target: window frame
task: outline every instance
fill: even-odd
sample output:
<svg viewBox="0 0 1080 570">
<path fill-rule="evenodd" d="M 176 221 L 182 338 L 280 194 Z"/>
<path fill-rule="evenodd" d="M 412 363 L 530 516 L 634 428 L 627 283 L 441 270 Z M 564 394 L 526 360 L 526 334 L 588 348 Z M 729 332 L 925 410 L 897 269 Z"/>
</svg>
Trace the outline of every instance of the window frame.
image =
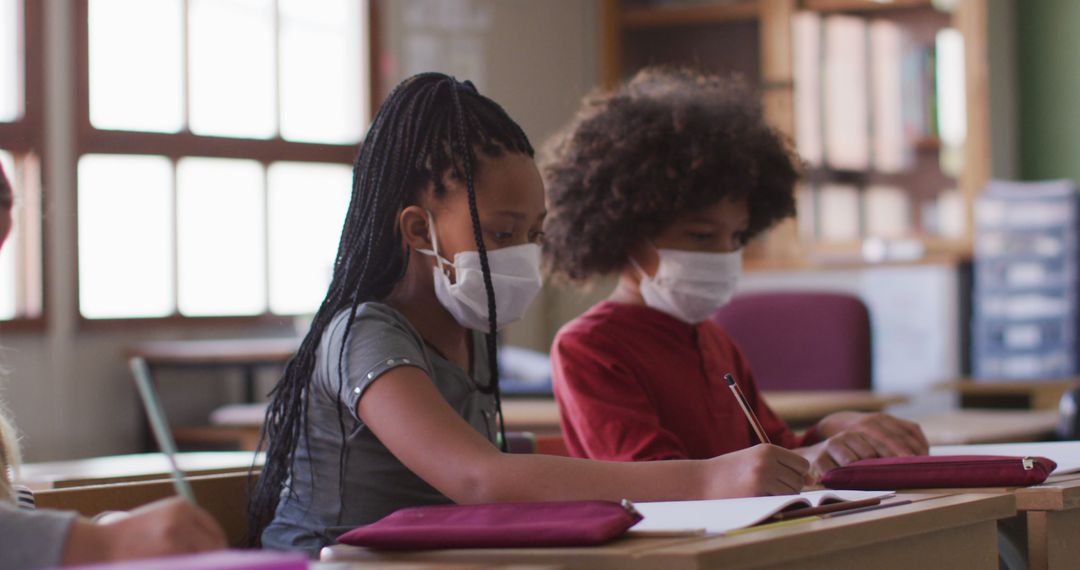
<svg viewBox="0 0 1080 570">
<path fill-rule="evenodd" d="M 16 154 L 34 154 L 36 171 L 31 177 L 39 186 L 37 194 L 44 212 L 47 199 L 43 178 L 48 157 L 45 149 L 44 100 L 44 3 L 34 0 L 22 0 L 21 5 L 21 14 L 23 90 L 22 116 L 14 122 L 0 122 L 0 149 Z M 47 291 L 45 285 L 48 281 L 48 266 L 46 258 L 48 228 L 49 220 L 43 216 L 39 225 L 41 250 L 37 252 L 41 266 L 41 312 L 32 316 L 16 316 L 12 319 L 0 320 L 0 329 L 11 332 L 33 331 L 38 332 L 47 329 L 49 308 Z M 8 173 L 14 186 L 22 183 L 16 177 L 16 173 Z"/>
<path fill-rule="evenodd" d="M 150 155 L 167 157 L 172 163 L 174 188 L 178 161 L 185 157 L 202 157 L 255 160 L 266 170 L 273 162 L 299 162 L 352 165 L 360 143 L 336 144 L 296 142 L 283 139 L 279 133 L 270 139 L 252 139 L 199 135 L 192 133 L 187 125 L 179 133 L 162 133 L 96 129 L 90 121 L 89 102 L 89 0 L 77 0 L 75 14 L 76 36 L 73 49 L 76 72 L 76 119 L 75 164 L 86 154 Z M 74 287 L 73 291 L 77 322 L 80 328 L 119 329 L 153 327 L 164 325 L 194 326 L 211 325 L 278 325 L 290 323 L 295 316 L 270 313 L 269 306 L 262 314 L 239 316 L 188 316 L 180 314 L 177 307 L 169 316 L 95 319 L 84 317 L 80 305 L 77 199 L 72 201 L 71 219 L 75 225 L 72 237 Z M 381 90 L 378 79 L 379 45 L 377 0 L 366 0 L 368 29 L 367 44 L 367 86 L 369 101 L 369 121 L 378 107 Z M 183 5 L 184 21 L 183 68 L 186 72 L 189 58 L 187 21 L 189 0 L 180 0 Z M 189 96 L 186 77 L 182 105 L 187 112 Z M 178 273 L 173 271 L 174 297 L 178 288 Z M 77 197 L 78 183 L 76 179 L 75 185 Z M 174 215 L 176 194 L 174 190 Z"/>
</svg>

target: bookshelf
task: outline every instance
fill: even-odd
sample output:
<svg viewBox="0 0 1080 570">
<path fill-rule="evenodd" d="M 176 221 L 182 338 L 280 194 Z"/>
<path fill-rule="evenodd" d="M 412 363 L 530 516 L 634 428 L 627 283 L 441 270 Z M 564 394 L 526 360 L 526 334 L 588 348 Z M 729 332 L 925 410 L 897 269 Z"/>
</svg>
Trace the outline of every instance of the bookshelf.
<svg viewBox="0 0 1080 570">
<path fill-rule="evenodd" d="M 925 0 L 734 0 L 699 1 L 601 0 L 600 18 L 601 36 L 600 54 L 601 80 L 605 87 L 613 87 L 643 67 L 653 64 L 691 65 L 711 72 L 740 74 L 761 93 L 765 117 L 777 129 L 797 142 L 798 109 L 796 100 L 800 63 L 794 49 L 796 39 L 792 23 L 798 14 L 815 14 L 825 23 L 835 16 L 855 17 L 869 24 L 886 21 L 903 36 L 906 46 L 933 46 L 939 30 L 954 28 L 962 39 L 964 111 L 958 114 L 966 131 L 961 146 L 946 144 L 937 129 L 932 107 L 927 107 L 927 132 L 905 132 L 905 166 L 884 171 L 871 162 L 860 168 L 835 168 L 825 160 L 807 167 L 805 181 L 809 191 L 800 191 L 800 212 L 812 212 L 812 219 L 788 220 L 748 248 L 747 267 L 799 269 L 830 264 L 849 266 L 869 264 L 863 253 L 867 239 L 901 244 L 923 253 L 915 259 L 904 259 L 902 263 L 959 263 L 970 258 L 972 247 L 972 202 L 989 177 L 990 144 L 986 6 L 984 0 L 955 0 L 948 2 Z M 885 186 L 908 202 L 907 227 L 900 232 L 878 237 L 869 226 L 867 189 Z M 818 191 L 836 184 L 856 189 L 858 206 L 852 214 L 823 204 Z M 844 237 L 822 236 L 823 221 L 834 227 L 836 212 L 858 219 L 837 221 L 856 225 L 858 234 Z M 952 230 L 943 236 L 931 223 L 945 212 L 939 197 L 948 191 Z M 943 168 L 941 157 L 948 147 L 962 164 L 956 169 Z M 935 67 L 927 75 L 933 89 L 928 105 L 937 101 Z"/>
</svg>

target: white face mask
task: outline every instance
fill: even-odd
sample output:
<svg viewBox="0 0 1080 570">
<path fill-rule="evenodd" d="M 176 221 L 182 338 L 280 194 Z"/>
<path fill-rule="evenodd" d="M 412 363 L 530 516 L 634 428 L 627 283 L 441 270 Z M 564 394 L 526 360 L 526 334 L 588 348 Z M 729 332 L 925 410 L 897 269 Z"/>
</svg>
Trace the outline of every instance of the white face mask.
<svg viewBox="0 0 1080 570">
<path fill-rule="evenodd" d="M 435 257 L 437 265 L 434 269 L 435 293 L 440 302 L 461 326 L 482 332 L 489 332 L 488 300 L 478 251 L 465 251 L 455 254 L 453 263 L 443 258 L 439 252 L 433 217 L 428 211 L 429 227 L 433 250 L 417 249 L 420 253 Z M 526 244 L 487 251 L 487 255 L 496 304 L 497 330 L 521 319 L 541 288 L 542 282 L 540 267 L 541 248 L 535 244 Z M 455 282 L 451 283 L 446 269 L 448 265 L 455 270 Z"/>
<path fill-rule="evenodd" d="M 698 252 L 670 249 L 656 249 L 659 259 L 659 267 L 654 277 L 649 277 L 633 259 L 630 260 L 641 276 L 640 289 L 645 304 L 689 324 L 696 324 L 705 320 L 730 300 L 734 293 L 742 268 L 742 250 L 726 253 Z"/>
</svg>

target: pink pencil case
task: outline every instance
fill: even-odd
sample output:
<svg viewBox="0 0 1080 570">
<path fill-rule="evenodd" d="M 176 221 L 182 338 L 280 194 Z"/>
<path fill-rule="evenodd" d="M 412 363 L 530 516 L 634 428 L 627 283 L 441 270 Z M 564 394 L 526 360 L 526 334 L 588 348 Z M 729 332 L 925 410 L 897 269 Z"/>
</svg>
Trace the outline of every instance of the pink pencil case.
<svg viewBox="0 0 1080 570">
<path fill-rule="evenodd" d="M 619 536 L 643 518 L 627 500 L 621 504 L 607 501 L 571 501 L 567 502 L 546 502 L 429 506 L 402 509 L 372 524 L 357 528 L 342 535 L 337 539 L 343 544 L 390 550 L 420 550 L 429 549 L 585 546 L 602 544 Z"/>
<path fill-rule="evenodd" d="M 832 470 L 825 474 L 822 480 L 823 486 L 834 489 L 877 490 L 1014 486 L 1028 486 L 1043 483 L 1056 467 L 1056 463 L 1049 459 L 1041 457 L 1026 457 L 967 455 L 925 456 L 864 459 Z"/>
<path fill-rule="evenodd" d="M 143 570 L 147 569 L 162 570 L 308 570 L 308 558 L 302 554 L 266 551 L 234 550 L 222 550 L 197 554 L 127 561 L 72 567 L 72 570 Z"/>
</svg>

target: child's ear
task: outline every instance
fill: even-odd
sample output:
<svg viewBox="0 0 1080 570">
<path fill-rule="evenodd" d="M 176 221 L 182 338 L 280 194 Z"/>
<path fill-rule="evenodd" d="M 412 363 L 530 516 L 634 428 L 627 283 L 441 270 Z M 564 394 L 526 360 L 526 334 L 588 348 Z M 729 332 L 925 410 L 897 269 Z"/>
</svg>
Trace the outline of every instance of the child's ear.
<svg viewBox="0 0 1080 570">
<path fill-rule="evenodd" d="M 406 244 L 415 249 L 432 249 L 432 245 L 430 237 L 430 225 L 427 211 L 422 207 L 413 205 L 403 209 L 399 216 L 399 226 Z"/>
</svg>

